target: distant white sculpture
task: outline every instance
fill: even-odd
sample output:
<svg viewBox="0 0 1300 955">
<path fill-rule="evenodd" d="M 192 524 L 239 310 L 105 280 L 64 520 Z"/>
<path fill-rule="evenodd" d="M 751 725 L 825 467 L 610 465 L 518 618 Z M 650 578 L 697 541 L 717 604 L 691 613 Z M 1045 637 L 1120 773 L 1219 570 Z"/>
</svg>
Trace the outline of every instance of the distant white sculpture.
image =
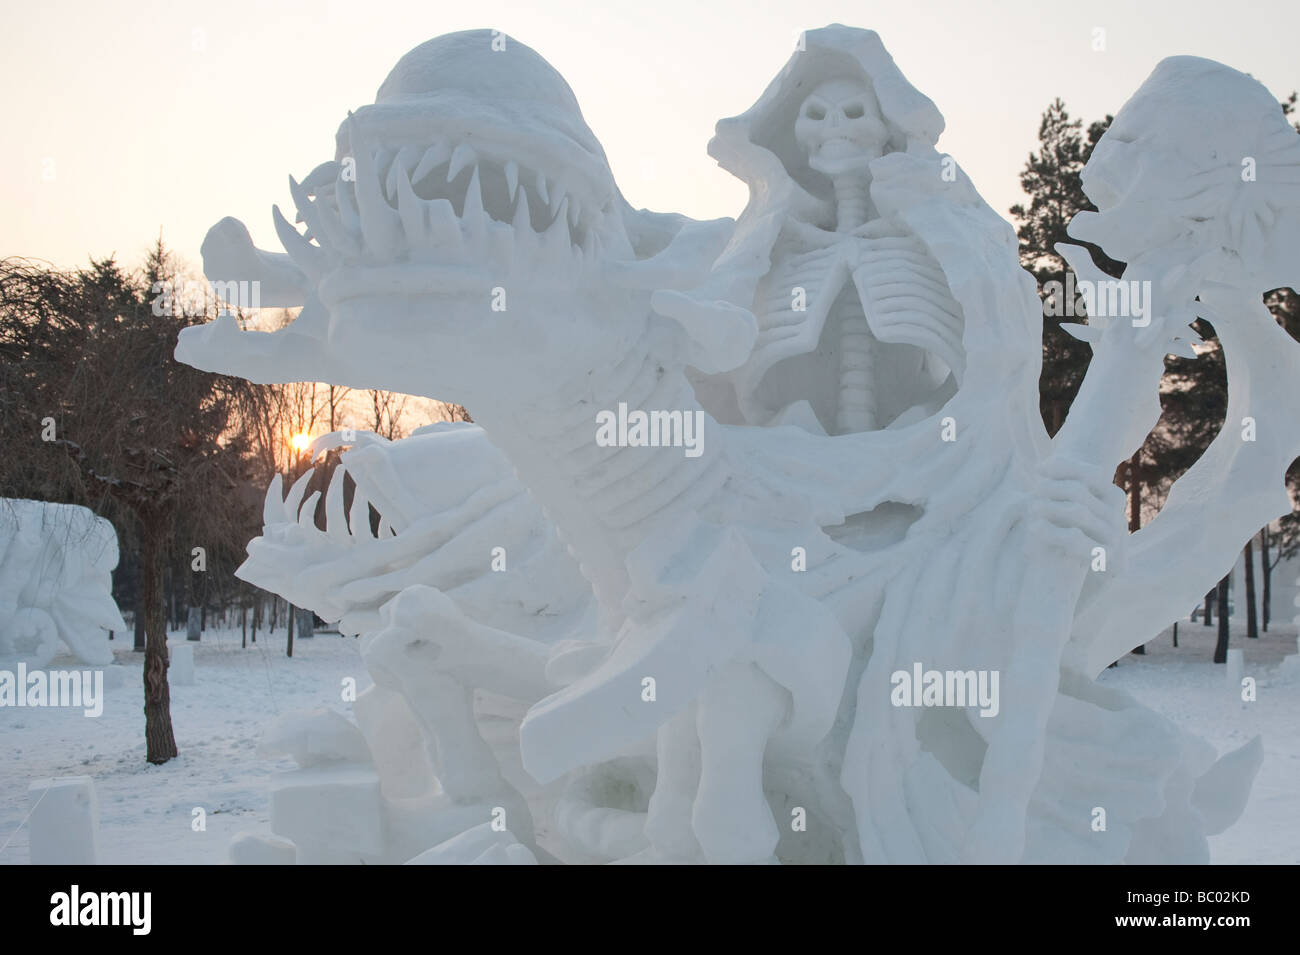
<svg viewBox="0 0 1300 955">
<path fill-rule="evenodd" d="M 195 665 L 193 647 L 186 643 L 169 644 L 168 680 L 170 685 L 193 685 L 195 681 Z"/>
<path fill-rule="evenodd" d="M 1207 839 L 1239 816 L 1262 755 L 1258 740 L 1223 758 L 1131 698 L 1092 682 L 1109 662 L 1153 636 L 1220 577 L 1250 534 L 1288 508 L 1282 475 L 1300 449 L 1294 406 L 1300 351 L 1261 307 L 1263 290 L 1300 283 L 1300 141 L 1262 85 L 1221 65 L 1186 57 L 1163 61 L 1099 142 L 1084 183 L 1100 212 L 1076 219 L 1076 233 L 1130 264 L 1121 285 L 1065 249 L 1091 298 L 1093 363 L 1065 428 L 1049 441 L 1037 409 L 1042 307 L 1010 229 L 936 145 L 943 117 L 901 74 L 873 32 L 837 26 L 813 31 L 749 112 L 720 123 L 709 152 L 751 188 L 741 218 L 704 223 L 629 209 L 564 80 L 528 47 L 481 30 L 435 38 L 403 57 L 376 97 L 340 127 L 336 157 L 291 187 L 306 234 L 275 217 L 288 256 L 256 251 L 241 223 L 223 219 L 203 244 L 211 280 L 260 280 L 267 305 L 304 307 L 297 320 L 276 334 L 241 333 L 231 317 L 183 332 L 176 355 L 196 366 L 264 381 L 317 380 L 442 397 L 468 406 L 478 422 L 355 447 L 342 458 L 358 489 L 346 513 L 341 473 L 327 493 L 324 531 L 297 488 L 269 492 L 265 528 L 240 573 L 358 634 L 376 686 L 356 702 L 360 736 L 334 769 L 306 766 L 277 789 L 290 804 L 337 805 L 337 818 L 292 834 L 300 860 L 767 862 L 1205 862 Z M 1127 536 L 1114 471 L 1155 425 L 1163 355 L 1185 345 L 1196 314 L 1212 320 L 1228 354 L 1229 423 L 1148 527 Z"/>
<path fill-rule="evenodd" d="M 0 668 L 12 669 L 21 661 L 30 669 L 45 668 L 58 652 L 61 643 L 86 665 L 104 665 L 114 662 L 108 631 L 123 632 L 127 629 L 112 595 L 112 572 L 119 558 L 116 534 L 111 524 L 82 506 L 17 499 L 0 499 Z"/>
</svg>

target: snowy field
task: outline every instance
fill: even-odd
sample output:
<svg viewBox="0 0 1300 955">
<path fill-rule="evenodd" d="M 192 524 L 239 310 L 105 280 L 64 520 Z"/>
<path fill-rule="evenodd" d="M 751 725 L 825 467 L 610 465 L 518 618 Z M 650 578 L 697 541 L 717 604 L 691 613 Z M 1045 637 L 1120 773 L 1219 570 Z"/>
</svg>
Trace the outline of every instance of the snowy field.
<svg viewBox="0 0 1300 955">
<path fill-rule="evenodd" d="M 92 775 L 100 801 L 100 861 L 107 863 L 211 864 L 227 862 L 226 846 L 240 830 L 269 831 L 269 777 L 275 771 L 295 768 L 292 760 L 262 761 L 254 751 L 267 720 L 289 710 L 326 706 L 349 714 L 350 704 L 342 702 L 342 680 L 353 676 L 360 690 L 371 683 L 359 658 L 356 640 L 330 633 L 295 642 L 295 658 L 285 658 L 285 633 L 260 634 L 257 644 L 241 650 L 239 631 L 207 631 L 196 648 L 196 685 L 172 687 L 172 713 L 180 756 L 162 766 L 149 766 L 144 757 L 141 673 L 142 654 L 131 652 L 129 639 L 116 641 L 120 685 L 108 687 L 102 717 L 86 719 L 79 710 L 0 708 L 0 751 L 6 756 L 0 780 L 0 864 L 28 863 L 27 790 L 30 781 L 47 776 Z M 1223 752 L 1263 733 L 1265 760 L 1243 818 L 1227 832 L 1210 840 L 1215 863 L 1300 863 L 1300 668 L 1294 627 L 1279 627 L 1257 640 L 1249 640 L 1234 626 L 1232 646 L 1245 648 L 1245 674 L 1257 679 L 1258 699 L 1242 703 L 1240 689 L 1226 685 L 1225 667 L 1210 663 L 1216 629 L 1183 622 L 1179 627 L 1179 649 L 1173 649 L 1169 631 L 1149 644 L 1147 656 L 1129 656 L 1101 676 L 1102 683 L 1126 690 Z M 196 806 L 206 811 L 206 831 L 194 832 L 191 823 Z M 59 657 L 52 668 L 77 666 L 72 658 Z"/>
</svg>

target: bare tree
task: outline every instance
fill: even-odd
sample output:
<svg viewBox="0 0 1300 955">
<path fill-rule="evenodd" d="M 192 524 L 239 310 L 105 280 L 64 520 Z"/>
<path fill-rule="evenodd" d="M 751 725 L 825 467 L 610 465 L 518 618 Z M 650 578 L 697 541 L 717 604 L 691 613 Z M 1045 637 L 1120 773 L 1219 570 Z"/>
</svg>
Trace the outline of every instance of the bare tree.
<svg viewBox="0 0 1300 955">
<path fill-rule="evenodd" d="M 371 403 L 371 422 L 373 431 L 391 440 L 404 436 L 401 423 L 405 410 L 410 399 L 408 395 L 387 391 L 372 389 L 368 393 Z"/>
<path fill-rule="evenodd" d="M 0 494 L 84 504 L 113 521 L 121 537 L 133 536 L 140 555 L 140 603 L 145 633 L 144 674 L 146 757 L 151 763 L 163 763 L 177 754 L 169 711 L 164 580 L 172 555 L 201 546 L 211 558 L 235 549 L 249 526 L 230 509 L 240 498 L 232 492 L 246 480 L 249 443 L 239 425 L 255 414 L 258 387 L 240 379 L 208 374 L 175 361 L 173 354 L 179 329 L 207 319 L 170 295 L 178 273 L 160 240 L 150 253 L 142 276 L 127 275 L 110 259 L 92 262 L 88 269 L 62 273 L 30 261 L 10 259 L 0 262 L 0 424 L 7 453 L 0 456 Z"/>
</svg>

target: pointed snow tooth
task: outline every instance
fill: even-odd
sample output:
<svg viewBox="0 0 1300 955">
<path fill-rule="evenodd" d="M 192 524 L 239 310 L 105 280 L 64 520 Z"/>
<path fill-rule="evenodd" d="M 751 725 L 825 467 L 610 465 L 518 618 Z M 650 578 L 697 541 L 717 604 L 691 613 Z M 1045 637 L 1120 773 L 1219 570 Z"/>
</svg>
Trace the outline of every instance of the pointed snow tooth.
<svg viewBox="0 0 1300 955">
<path fill-rule="evenodd" d="M 549 232 L 558 228 L 567 234 L 568 226 L 567 220 L 568 212 L 568 200 L 565 196 L 552 210 L 553 217 L 552 222 L 547 231 Z"/>
<path fill-rule="evenodd" d="M 370 508 L 369 501 L 359 485 L 355 485 L 354 490 L 354 496 L 348 516 L 349 528 L 352 537 L 362 537 L 370 539 L 374 536 L 371 531 L 369 512 Z"/>
<path fill-rule="evenodd" d="M 320 164 L 305 177 L 302 183 L 303 187 L 315 194 L 319 194 L 319 190 L 328 187 L 337 177 L 341 167 L 337 161 L 332 160 Z"/>
<path fill-rule="evenodd" d="M 484 215 L 484 210 L 478 166 L 475 165 L 466 191 L 463 209 L 462 220 L 469 228 L 474 229 L 481 226 Z"/>
<path fill-rule="evenodd" d="M 554 215 L 561 204 L 567 196 L 567 189 L 562 183 L 557 181 L 551 188 L 549 203 L 549 210 Z"/>
<path fill-rule="evenodd" d="M 395 159 L 395 163 L 399 164 L 406 173 L 411 173 L 425 151 L 424 146 L 417 144 L 407 144 L 400 148 Z"/>
<path fill-rule="evenodd" d="M 425 203 L 415 194 L 411 182 L 403 170 L 398 177 L 396 185 L 396 198 L 398 205 L 398 210 L 410 247 L 425 247 L 428 243 L 427 231 L 424 214 Z M 394 163 L 394 168 L 398 168 L 398 164 Z"/>
<path fill-rule="evenodd" d="M 376 169 L 382 182 L 391 168 L 391 164 L 395 155 L 395 150 L 381 146 L 377 151 L 376 156 Z"/>
<path fill-rule="evenodd" d="M 363 148 L 359 153 L 356 183 L 359 215 L 364 244 L 370 248 L 366 250 L 379 258 L 384 259 L 394 256 L 400 248 L 401 226 L 397 211 L 388 204 L 381 192 L 378 165 L 379 157 Z"/>
<path fill-rule="evenodd" d="M 398 179 L 402 177 L 403 172 L 399 164 L 395 161 L 390 167 L 385 180 L 385 196 L 392 203 L 396 203 L 397 199 Z"/>
<path fill-rule="evenodd" d="M 518 164 L 511 159 L 505 163 L 504 171 L 507 182 L 509 198 L 512 202 L 515 198 L 518 186 Z"/>
<path fill-rule="evenodd" d="M 265 496 L 263 510 L 263 524 L 265 528 L 283 521 L 283 485 L 282 476 L 277 472 L 273 477 Z"/>
<path fill-rule="evenodd" d="M 308 483 L 315 469 L 309 468 L 304 474 L 299 477 L 291 487 L 284 503 L 285 512 L 290 522 L 296 522 L 298 518 L 299 508 Z"/>
<path fill-rule="evenodd" d="M 359 246 L 356 240 L 348 235 L 343 225 L 339 208 L 332 202 L 318 200 L 314 205 L 318 215 L 320 225 L 324 232 L 327 244 L 331 245 L 344 254 L 351 255 L 356 254 L 359 250 Z"/>
<path fill-rule="evenodd" d="M 459 243 L 461 237 L 459 224 L 450 201 L 446 199 L 437 199 L 427 204 L 430 227 L 433 241 L 440 243 Z"/>
<path fill-rule="evenodd" d="M 310 199 L 305 188 L 290 175 L 289 180 L 291 194 L 298 209 L 301 220 L 305 222 L 313 235 L 324 245 L 328 245 L 339 251 L 347 251 L 350 245 L 339 222 L 332 216 L 326 214 L 327 206 Z"/>
<path fill-rule="evenodd" d="M 568 212 L 568 222 L 571 228 L 577 230 L 583 218 L 583 211 L 580 203 L 576 202 L 571 202 Z"/>
<path fill-rule="evenodd" d="M 531 231 L 531 217 L 527 197 L 527 190 L 519 192 L 513 217 L 512 224 L 515 231 L 520 234 L 525 230 Z"/>
<path fill-rule="evenodd" d="M 447 177 L 448 182 L 452 182 L 466 166 L 476 159 L 475 151 L 468 144 L 460 143 L 451 154 Z"/>
<path fill-rule="evenodd" d="M 387 192 L 390 200 L 396 202 L 400 179 L 408 175 L 421 156 L 422 147 L 408 144 L 398 151 L 386 178 Z"/>
<path fill-rule="evenodd" d="M 300 214 L 304 214 L 308 211 L 312 205 L 312 201 L 306 189 L 291 175 L 288 177 L 291 195 Z"/>
<path fill-rule="evenodd" d="M 543 246 L 551 251 L 567 250 L 570 246 L 570 237 L 565 215 L 565 206 L 562 202 L 557 215 L 551 224 L 543 234 L 542 241 Z"/>
<path fill-rule="evenodd" d="M 531 226 L 531 212 L 528 201 L 526 188 L 519 191 L 511 231 L 513 240 L 511 254 L 513 261 L 518 261 L 521 255 L 527 255 L 535 251 L 538 245 L 538 236 Z"/>
<path fill-rule="evenodd" d="M 304 502 L 298 514 L 297 522 L 302 526 L 316 528 L 315 517 L 317 503 L 321 495 L 319 491 L 313 491 Z"/>
<path fill-rule="evenodd" d="M 543 203 L 550 207 L 550 202 L 546 180 L 542 172 L 539 171 L 536 176 L 536 189 Z"/>
<path fill-rule="evenodd" d="M 326 493 L 326 533 L 331 539 L 343 543 L 349 542 L 348 525 L 343 503 L 345 469 L 336 467 Z"/>
<path fill-rule="evenodd" d="M 352 183 L 342 183 L 336 191 L 341 223 L 346 234 L 355 239 L 359 239 L 361 235 L 361 225 Z"/>
<path fill-rule="evenodd" d="M 413 172 L 410 180 L 412 184 L 418 183 L 422 180 L 435 168 L 447 160 L 450 154 L 450 146 L 445 143 L 439 143 L 427 149 Z"/>
<path fill-rule="evenodd" d="M 393 529 L 387 518 L 381 515 L 378 531 L 378 538 L 383 539 L 391 536 L 395 536 Z"/>
<path fill-rule="evenodd" d="M 289 224 L 277 206 L 273 206 L 273 216 L 274 226 L 281 243 L 293 263 L 315 283 L 322 278 L 328 267 L 327 255 L 321 248 L 313 245 Z"/>
</svg>

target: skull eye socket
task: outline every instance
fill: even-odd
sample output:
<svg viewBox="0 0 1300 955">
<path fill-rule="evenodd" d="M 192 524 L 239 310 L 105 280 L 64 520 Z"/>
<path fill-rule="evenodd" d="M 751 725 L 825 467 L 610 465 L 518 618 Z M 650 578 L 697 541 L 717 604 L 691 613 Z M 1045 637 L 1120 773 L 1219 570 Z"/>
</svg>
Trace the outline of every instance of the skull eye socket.
<svg viewBox="0 0 1300 955">
<path fill-rule="evenodd" d="M 858 102 L 853 102 L 844 106 L 844 115 L 849 119 L 856 119 L 861 118 L 864 114 L 864 108 L 862 103 Z"/>
<path fill-rule="evenodd" d="M 809 104 L 805 110 L 805 115 L 809 118 L 816 121 L 820 121 L 825 118 L 826 112 L 824 108 L 816 104 Z"/>
</svg>

